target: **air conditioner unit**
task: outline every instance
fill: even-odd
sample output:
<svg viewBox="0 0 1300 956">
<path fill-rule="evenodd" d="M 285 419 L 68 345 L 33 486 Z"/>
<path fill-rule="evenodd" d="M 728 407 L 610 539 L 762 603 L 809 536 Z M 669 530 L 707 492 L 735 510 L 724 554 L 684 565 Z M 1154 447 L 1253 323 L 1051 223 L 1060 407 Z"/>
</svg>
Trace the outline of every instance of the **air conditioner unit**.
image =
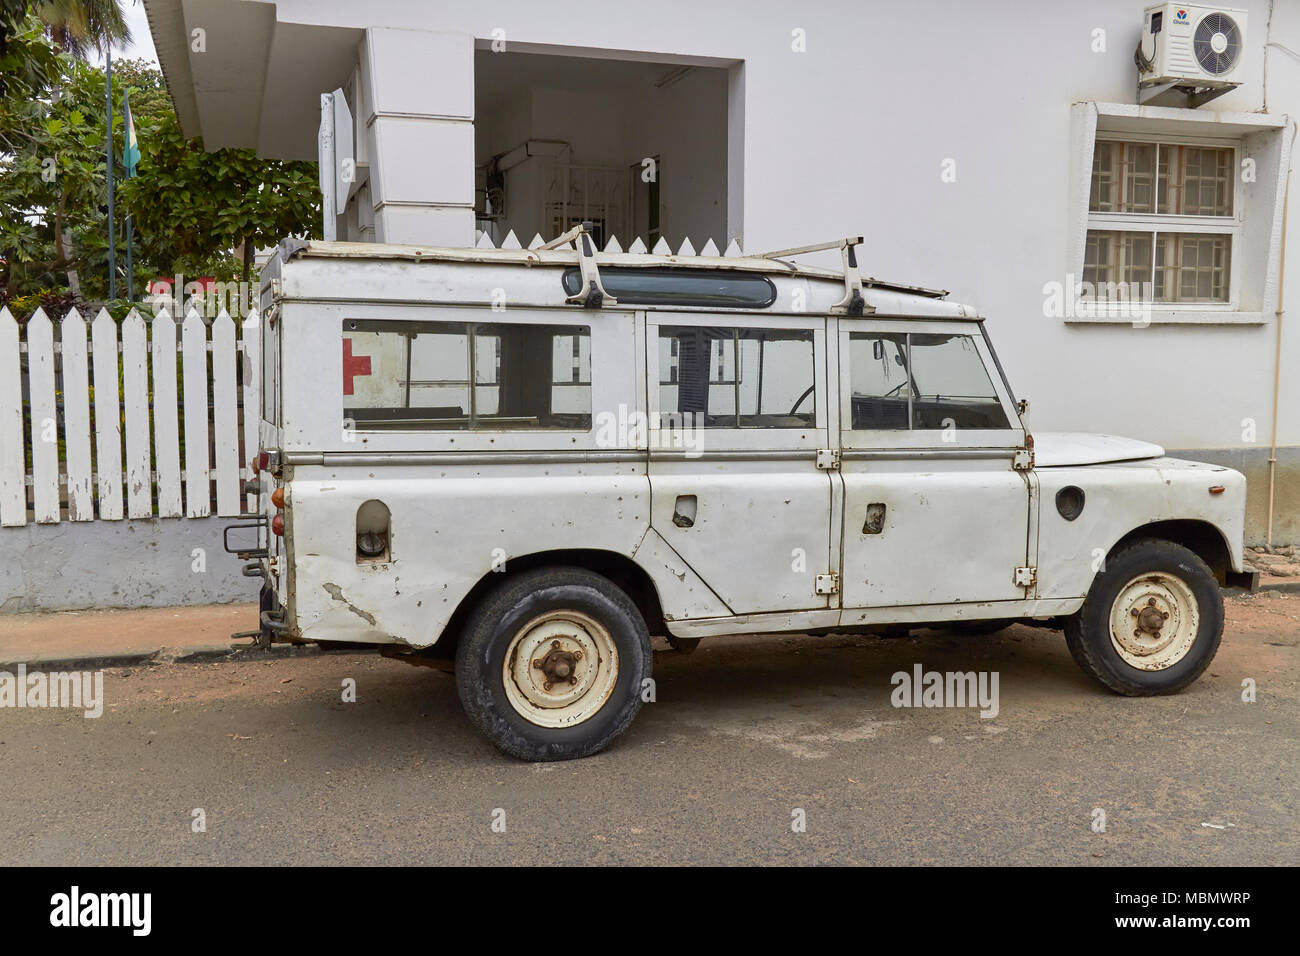
<svg viewBox="0 0 1300 956">
<path fill-rule="evenodd" d="M 1242 83 L 1248 11 L 1239 9 L 1163 2 L 1146 7 L 1143 28 L 1137 57 L 1140 87 L 1167 86 L 1224 92 Z"/>
</svg>

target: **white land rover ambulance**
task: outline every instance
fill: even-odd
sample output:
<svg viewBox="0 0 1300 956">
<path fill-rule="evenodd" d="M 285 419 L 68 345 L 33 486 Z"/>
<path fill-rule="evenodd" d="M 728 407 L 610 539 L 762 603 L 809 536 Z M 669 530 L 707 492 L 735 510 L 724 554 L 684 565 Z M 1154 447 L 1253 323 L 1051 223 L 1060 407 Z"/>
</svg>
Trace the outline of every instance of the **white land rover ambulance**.
<svg viewBox="0 0 1300 956">
<path fill-rule="evenodd" d="M 265 531 L 244 573 L 264 578 L 262 628 L 268 640 L 371 643 L 416 662 L 450 658 L 469 719 L 504 752 L 532 761 L 584 757 L 606 747 L 636 715 L 652 670 L 651 634 L 689 651 L 701 637 L 780 632 L 835 632 L 932 625 L 991 630 L 1017 620 L 1060 627 L 1079 666 L 1110 690 L 1131 696 L 1174 692 L 1198 678 L 1216 653 L 1224 621 L 1219 585 L 1242 584 L 1244 476 L 1223 467 L 1168 458 L 1158 445 L 1108 436 L 1028 433 L 979 315 L 940 292 L 860 278 L 853 239 L 750 258 L 597 253 L 582 226 L 536 250 L 461 249 L 287 240 L 262 273 L 263 399 L 258 487 Z M 801 252 L 839 248 L 843 273 L 785 262 Z"/>
</svg>

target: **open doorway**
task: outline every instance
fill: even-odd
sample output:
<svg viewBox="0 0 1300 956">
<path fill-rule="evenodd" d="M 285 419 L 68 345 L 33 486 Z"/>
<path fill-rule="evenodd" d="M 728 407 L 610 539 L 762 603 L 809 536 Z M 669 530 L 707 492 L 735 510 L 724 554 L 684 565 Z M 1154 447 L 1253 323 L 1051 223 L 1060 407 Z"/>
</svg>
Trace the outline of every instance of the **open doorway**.
<svg viewBox="0 0 1300 956">
<path fill-rule="evenodd" d="M 590 221 L 601 249 L 614 236 L 624 250 L 638 237 L 650 250 L 662 237 L 675 252 L 687 238 L 698 252 L 711 238 L 720 250 L 739 232 L 739 223 L 728 221 L 730 179 L 728 167 L 729 139 L 738 125 L 729 121 L 729 68 L 527 52 L 497 52 L 480 48 L 475 57 L 476 225 L 498 246 L 511 230 L 525 247 L 537 234 L 548 240 L 581 221 Z M 734 195 L 729 208 L 739 209 Z"/>
</svg>

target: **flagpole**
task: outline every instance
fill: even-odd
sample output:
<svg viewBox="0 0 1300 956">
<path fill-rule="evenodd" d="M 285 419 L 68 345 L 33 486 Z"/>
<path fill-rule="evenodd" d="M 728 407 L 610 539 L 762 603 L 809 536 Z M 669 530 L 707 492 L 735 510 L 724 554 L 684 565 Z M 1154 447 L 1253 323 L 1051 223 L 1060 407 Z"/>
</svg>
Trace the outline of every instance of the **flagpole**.
<svg viewBox="0 0 1300 956">
<path fill-rule="evenodd" d="M 127 297 L 128 301 L 133 301 L 132 246 L 133 233 L 131 216 L 127 215 L 126 220 L 126 281 Z"/>
<path fill-rule="evenodd" d="M 129 103 L 129 87 L 124 90 L 124 161 L 128 179 L 135 175 L 135 160 L 131 152 L 134 128 Z M 125 222 L 126 228 L 126 279 L 127 301 L 133 301 L 133 229 L 132 218 L 128 210 Z"/>
<path fill-rule="evenodd" d="M 106 67 L 106 97 L 107 119 L 106 152 L 107 200 L 109 267 L 108 297 L 111 301 L 116 298 L 114 211 L 114 164 L 112 128 L 113 122 L 111 46 L 111 42 L 105 39 Z"/>
</svg>

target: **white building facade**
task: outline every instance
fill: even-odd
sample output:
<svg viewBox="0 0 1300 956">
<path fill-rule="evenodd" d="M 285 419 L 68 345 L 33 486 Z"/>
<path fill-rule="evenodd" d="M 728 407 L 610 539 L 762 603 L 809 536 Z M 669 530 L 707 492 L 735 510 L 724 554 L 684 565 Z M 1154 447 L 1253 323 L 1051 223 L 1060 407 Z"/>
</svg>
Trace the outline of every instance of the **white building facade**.
<svg viewBox="0 0 1300 956">
<path fill-rule="evenodd" d="M 1134 53 L 1145 21 L 1143 0 L 1095 0 L 1091 3 L 950 0 L 777 3 L 764 0 L 613 2 L 593 6 L 398 0 L 144 0 L 159 57 L 185 133 L 203 136 L 206 148 L 249 147 L 276 158 L 316 159 L 321 94 L 342 89 L 353 121 L 339 148 L 356 163 L 336 232 L 340 239 L 459 246 L 554 236 L 577 221 L 592 220 L 600 240 L 723 249 L 734 240 L 750 253 L 863 234 L 863 274 L 946 289 L 984 314 L 1004 365 L 1036 428 L 1117 433 L 1159 442 L 1173 453 L 1233 465 L 1249 478 L 1248 540 L 1279 543 L 1300 539 L 1300 250 L 1284 255 L 1286 209 L 1300 215 L 1300 187 L 1286 194 L 1300 102 L 1300 4 L 1281 0 L 1233 0 L 1246 25 L 1237 88 L 1200 106 L 1139 106 Z M 1086 283 L 1142 283 L 1151 301 L 1139 308 L 1099 309 L 1077 290 Z"/>
</svg>

